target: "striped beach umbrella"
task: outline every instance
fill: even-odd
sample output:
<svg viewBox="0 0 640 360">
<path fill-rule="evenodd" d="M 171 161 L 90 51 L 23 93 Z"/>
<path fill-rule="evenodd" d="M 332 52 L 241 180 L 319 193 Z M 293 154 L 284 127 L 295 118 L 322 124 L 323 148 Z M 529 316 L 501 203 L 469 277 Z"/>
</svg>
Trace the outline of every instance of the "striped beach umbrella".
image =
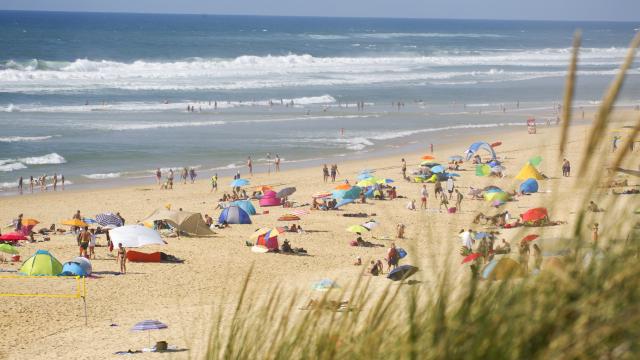
<svg viewBox="0 0 640 360">
<path fill-rule="evenodd" d="M 134 327 L 130 330 L 135 331 L 145 331 L 156 330 L 167 329 L 168 327 L 167 325 L 157 320 L 144 320 L 134 325 Z M 149 334 L 149 347 L 151 347 L 150 331 Z"/>
<path fill-rule="evenodd" d="M 100 225 L 104 226 L 108 226 L 110 225 L 115 227 L 119 227 L 123 225 L 121 219 L 116 215 L 112 213 L 102 213 L 104 214 L 100 214 L 96 215 L 96 220 Z"/>
</svg>

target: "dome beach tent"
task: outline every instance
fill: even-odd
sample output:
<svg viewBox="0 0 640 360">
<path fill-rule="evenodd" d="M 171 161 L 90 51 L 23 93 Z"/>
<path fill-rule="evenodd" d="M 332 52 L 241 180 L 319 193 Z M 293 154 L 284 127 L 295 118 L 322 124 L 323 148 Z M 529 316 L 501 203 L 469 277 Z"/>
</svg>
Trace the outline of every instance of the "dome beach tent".
<svg viewBox="0 0 640 360">
<path fill-rule="evenodd" d="M 256 210 L 254 206 L 251 201 L 247 200 L 239 200 L 231 203 L 230 205 L 234 205 L 239 207 L 250 215 L 256 215 Z"/>
<path fill-rule="evenodd" d="M 121 244 L 126 248 L 134 248 L 149 245 L 164 245 L 164 242 L 157 231 L 140 225 L 128 225 L 109 230 L 109 234 L 114 245 L 117 249 L 119 244 Z"/>
<path fill-rule="evenodd" d="M 37 250 L 35 254 L 25 261 L 19 269 L 20 274 L 33 276 L 55 276 L 62 273 L 62 264 L 46 250 Z"/>
<path fill-rule="evenodd" d="M 521 183 L 519 188 L 520 192 L 524 193 L 525 194 L 529 194 L 538 192 L 539 186 L 538 182 L 534 178 L 530 178 Z"/>
<path fill-rule="evenodd" d="M 483 150 L 487 151 L 491 155 L 491 159 L 496 159 L 497 156 L 492 146 L 489 144 L 485 142 L 474 142 L 476 143 L 471 144 L 466 152 L 466 160 L 469 160 L 481 150 Z"/>
<path fill-rule="evenodd" d="M 524 270 L 519 263 L 508 255 L 500 257 L 496 257 L 483 268 L 481 272 L 482 278 L 488 280 L 506 280 L 506 279 L 523 277 L 525 274 Z"/>
<path fill-rule="evenodd" d="M 192 212 L 169 210 L 161 208 L 156 210 L 149 216 L 141 221 L 144 223 L 152 223 L 155 221 L 165 221 L 177 229 L 180 233 L 184 233 L 191 236 L 205 236 L 214 234 L 206 224 L 203 219 L 201 214 Z"/>
<path fill-rule="evenodd" d="M 529 179 L 541 180 L 545 178 L 540 174 L 540 173 L 531 163 L 527 162 L 521 169 L 517 175 L 514 177 L 518 180 L 522 180 L 523 181 Z"/>
<path fill-rule="evenodd" d="M 248 213 L 237 206 L 232 205 L 222 210 L 218 220 L 219 223 L 236 224 L 252 224 L 250 217 Z"/>
<path fill-rule="evenodd" d="M 91 262 L 87 259 L 83 257 L 77 257 L 72 260 L 63 264 L 62 272 L 61 275 L 68 276 L 87 276 L 91 275 L 92 271 L 92 267 Z"/>
<path fill-rule="evenodd" d="M 259 201 L 259 205 L 262 207 L 280 206 L 282 202 L 280 198 L 278 198 L 276 192 L 269 190 L 268 192 L 267 190 Z"/>
</svg>

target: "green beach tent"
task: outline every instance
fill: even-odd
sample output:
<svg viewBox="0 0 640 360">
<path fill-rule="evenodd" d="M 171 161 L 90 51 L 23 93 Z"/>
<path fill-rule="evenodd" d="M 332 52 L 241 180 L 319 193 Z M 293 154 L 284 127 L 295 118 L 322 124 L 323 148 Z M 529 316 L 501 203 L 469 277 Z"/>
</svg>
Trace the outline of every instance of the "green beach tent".
<svg viewBox="0 0 640 360">
<path fill-rule="evenodd" d="M 55 276 L 62 273 L 62 264 L 46 250 L 38 250 L 35 254 L 25 261 L 19 269 L 19 273 L 26 275 Z"/>
</svg>

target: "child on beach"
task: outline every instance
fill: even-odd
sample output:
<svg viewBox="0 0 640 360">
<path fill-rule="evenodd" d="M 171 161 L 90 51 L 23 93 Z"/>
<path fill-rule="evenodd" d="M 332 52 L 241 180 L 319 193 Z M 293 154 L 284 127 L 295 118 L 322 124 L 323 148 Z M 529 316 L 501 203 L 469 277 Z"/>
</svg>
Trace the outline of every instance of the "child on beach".
<svg viewBox="0 0 640 360">
<path fill-rule="evenodd" d="M 427 191 L 426 185 L 423 185 L 423 186 L 420 193 L 421 197 L 421 209 L 427 209 L 428 189 Z"/>
<path fill-rule="evenodd" d="M 95 259 L 95 253 L 96 239 L 96 235 L 94 229 L 91 229 L 90 232 L 89 248 L 88 257 L 90 259 Z"/>
<path fill-rule="evenodd" d="M 464 197 L 462 193 L 457 189 L 455 189 L 456 197 L 456 204 L 455 202 L 456 207 L 456 211 L 459 212 L 461 209 L 461 203 Z"/>
</svg>

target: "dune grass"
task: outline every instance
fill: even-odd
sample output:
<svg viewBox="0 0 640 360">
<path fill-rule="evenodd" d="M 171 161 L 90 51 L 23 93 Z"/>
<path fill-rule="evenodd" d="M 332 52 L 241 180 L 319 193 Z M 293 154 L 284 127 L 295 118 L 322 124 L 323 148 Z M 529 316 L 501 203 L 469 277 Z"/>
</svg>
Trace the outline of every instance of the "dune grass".
<svg viewBox="0 0 640 360">
<path fill-rule="evenodd" d="M 624 146 L 613 162 L 606 156 L 586 156 L 580 170 L 587 180 L 577 183 L 584 189 L 576 222 L 567 226 L 568 248 L 574 249 L 565 259 L 565 267 L 525 278 L 490 282 L 472 278 L 454 279 L 444 270 L 432 285 L 390 283 L 384 292 L 372 292 L 366 277 L 360 277 L 346 289 L 328 292 L 320 302 L 330 305 L 332 299 L 344 297 L 347 292 L 353 311 L 335 312 L 326 310 L 322 304 L 308 311 L 301 311 L 298 294 L 287 294 L 275 288 L 265 301 L 255 303 L 247 300 L 252 290 L 251 272 L 247 276 L 234 314 L 224 314 L 219 310 L 209 338 L 207 358 L 212 359 L 452 359 L 639 359 L 640 353 L 640 231 L 637 227 L 640 217 L 632 212 L 640 205 L 634 196 L 611 200 L 608 205 L 605 230 L 597 246 L 592 244 L 587 225 L 593 215 L 585 211 L 590 195 L 602 179 L 592 174 L 605 168 L 623 163 L 629 154 Z M 600 141 L 606 134 L 614 103 L 640 40 L 640 34 L 634 40 L 620 72 L 605 95 L 588 139 L 585 154 L 603 150 Z M 580 36 L 577 32 L 567 79 L 560 149 L 565 149 L 570 118 Z M 637 125 L 633 136 L 640 132 L 640 119 L 632 119 Z M 447 269 L 449 259 L 445 259 L 441 269 Z M 591 253 L 590 261 L 585 260 L 584 253 Z M 547 205 L 552 208 L 555 198 Z"/>
</svg>

